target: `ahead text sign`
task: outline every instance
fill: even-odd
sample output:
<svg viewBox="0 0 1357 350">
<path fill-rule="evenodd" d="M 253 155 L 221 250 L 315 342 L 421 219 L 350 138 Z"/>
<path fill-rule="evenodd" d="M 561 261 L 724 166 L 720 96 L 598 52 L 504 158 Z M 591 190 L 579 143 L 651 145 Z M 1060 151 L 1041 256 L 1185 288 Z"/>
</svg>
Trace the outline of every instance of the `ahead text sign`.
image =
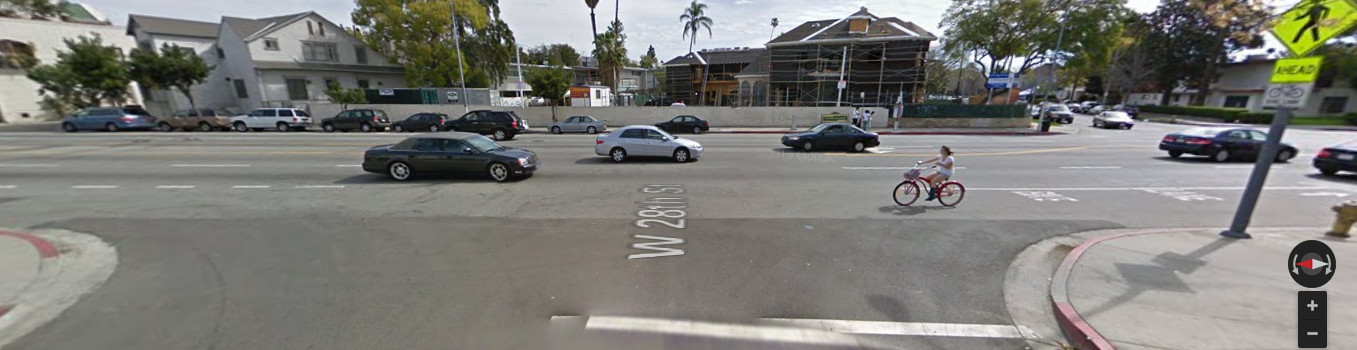
<svg viewBox="0 0 1357 350">
<path fill-rule="evenodd" d="M 1296 83 L 1312 83 L 1317 79 L 1324 56 L 1317 56 L 1315 57 L 1308 57 L 1285 59 L 1281 59 L 1276 62 L 1269 82 L 1275 84 Z"/>
</svg>

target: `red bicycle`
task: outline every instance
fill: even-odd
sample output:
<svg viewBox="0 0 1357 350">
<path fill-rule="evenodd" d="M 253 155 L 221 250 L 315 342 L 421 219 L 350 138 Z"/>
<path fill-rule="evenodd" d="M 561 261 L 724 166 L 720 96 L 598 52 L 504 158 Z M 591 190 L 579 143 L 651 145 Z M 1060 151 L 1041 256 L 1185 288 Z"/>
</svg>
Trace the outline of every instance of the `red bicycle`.
<svg viewBox="0 0 1357 350">
<path fill-rule="evenodd" d="M 903 173 L 905 180 L 896 186 L 893 193 L 893 199 L 898 205 L 905 206 L 909 206 L 917 201 L 923 189 L 929 187 L 928 183 L 920 177 L 921 171 L 917 165 Z M 942 206 L 951 207 L 956 205 L 964 198 L 965 192 L 965 186 L 958 182 L 949 180 L 941 184 L 937 199 Z"/>
</svg>

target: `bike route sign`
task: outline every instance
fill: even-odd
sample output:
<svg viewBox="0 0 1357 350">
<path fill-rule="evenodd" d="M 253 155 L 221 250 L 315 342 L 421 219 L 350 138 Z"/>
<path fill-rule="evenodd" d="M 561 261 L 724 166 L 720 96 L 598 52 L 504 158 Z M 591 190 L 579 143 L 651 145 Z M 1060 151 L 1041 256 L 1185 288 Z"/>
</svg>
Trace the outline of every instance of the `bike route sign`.
<svg viewBox="0 0 1357 350">
<path fill-rule="evenodd" d="M 1323 60 L 1322 56 L 1278 60 L 1274 67 L 1270 80 L 1270 84 L 1264 94 L 1263 107 L 1272 108 L 1302 108 L 1308 99 L 1318 74 Z"/>
</svg>

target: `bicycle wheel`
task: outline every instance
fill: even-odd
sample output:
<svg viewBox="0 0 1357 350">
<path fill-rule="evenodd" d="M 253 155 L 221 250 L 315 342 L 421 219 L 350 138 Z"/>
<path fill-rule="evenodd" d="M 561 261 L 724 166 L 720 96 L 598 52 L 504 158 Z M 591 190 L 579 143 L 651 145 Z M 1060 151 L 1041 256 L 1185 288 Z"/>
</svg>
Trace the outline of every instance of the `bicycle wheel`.
<svg viewBox="0 0 1357 350">
<path fill-rule="evenodd" d="M 913 181 L 904 181 L 895 187 L 893 194 L 894 201 L 899 205 L 904 206 L 908 206 L 912 204 L 917 200 L 921 193 L 919 185 Z"/>
<path fill-rule="evenodd" d="M 941 186 L 938 199 L 940 204 L 944 206 L 951 207 L 959 203 L 964 197 L 965 193 L 965 189 L 963 185 L 956 182 L 947 182 Z"/>
</svg>

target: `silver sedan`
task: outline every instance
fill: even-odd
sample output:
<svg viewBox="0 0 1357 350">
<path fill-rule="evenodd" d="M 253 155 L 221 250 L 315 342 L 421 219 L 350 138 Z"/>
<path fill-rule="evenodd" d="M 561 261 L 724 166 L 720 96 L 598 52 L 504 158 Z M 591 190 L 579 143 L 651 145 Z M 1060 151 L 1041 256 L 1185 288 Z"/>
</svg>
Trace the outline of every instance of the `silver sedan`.
<svg viewBox="0 0 1357 350">
<path fill-rule="evenodd" d="M 699 158 L 703 152 L 702 146 L 696 141 L 676 137 L 653 126 L 638 126 L 622 127 L 611 133 L 598 136 L 596 140 L 595 154 L 602 156 L 607 156 L 616 162 L 621 162 L 630 157 L 662 157 L 671 158 L 678 162 L 685 162 Z"/>
<path fill-rule="evenodd" d="M 595 134 L 606 130 L 606 121 L 602 121 L 589 116 L 573 116 L 562 122 L 553 123 L 549 126 L 549 130 L 554 134 L 559 134 L 567 132 L 585 132 L 589 134 Z"/>
</svg>

